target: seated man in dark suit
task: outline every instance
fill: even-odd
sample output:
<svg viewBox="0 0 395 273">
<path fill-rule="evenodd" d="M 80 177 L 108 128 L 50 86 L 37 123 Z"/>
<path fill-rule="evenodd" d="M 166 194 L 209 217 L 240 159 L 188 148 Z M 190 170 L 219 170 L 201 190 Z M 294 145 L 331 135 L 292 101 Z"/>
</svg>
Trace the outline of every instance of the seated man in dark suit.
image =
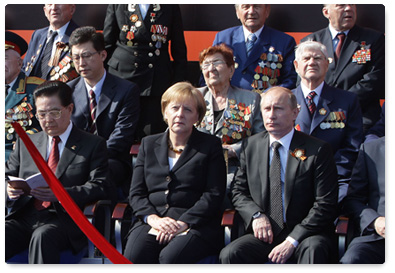
<svg viewBox="0 0 395 273">
<path fill-rule="evenodd" d="M 43 8 L 45 15 L 49 22 L 49 26 L 34 31 L 32 35 L 26 55 L 24 59 L 23 68 L 27 76 L 36 76 L 48 80 L 58 80 L 66 82 L 78 77 L 78 73 L 76 72 L 70 56 L 70 52 L 68 44 L 70 35 L 78 26 L 72 19 L 74 13 L 76 9 L 75 4 L 45 4 Z"/>
<path fill-rule="evenodd" d="M 107 72 L 104 67 L 104 62 L 107 56 L 105 48 L 103 34 L 88 26 L 79 28 L 74 31 L 70 38 L 70 45 L 73 59 L 77 72 L 82 76 L 68 83 L 73 90 L 73 98 L 75 106 L 71 119 L 77 127 L 84 130 L 100 136 L 106 139 L 109 156 L 109 178 L 115 182 L 118 188 L 118 200 L 123 199 L 128 195 L 132 170 L 131 165 L 131 158 L 129 153 L 133 140 L 139 116 L 139 90 L 136 84 L 129 81 L 122 79 Z M 112 199 L 116 198 L 114 194 Z"/>
<path fill-rule="evenodd" d="M 232 191 L 233 204 L 243 220 L 247 233 L 229 244 L 221 252 L 220 257 L 221 263 L 265 263 L 269 261 L 276 263 L 294 262 L 301 263 L 329 263 L 333 254 L 334 221 L 337 215 L 337 199 L 338 193 L 336 168 L 330 145 L 318 139 L 294 130 L 294 122 L 299 112 L 294 94 L 288 89 L 281 87 L 273 87 L 262 96 L 261 109 L 265 127 L 268 131 L 251 136 L 243 141 L 240 157 L 240 166 L 236 175 Z"/>
<path fill-rule="evenodd" d="M 375 125 L 370 128 L 366 134 L 365 138 L 364 143 L 366 143 L 379 138 L 385 136 L 385 101 L 382 105 L 382 109 L 381 113 L 380 118 L 376 123 Z"/>
<path fill-rule="evenodd" d="M 385 262 L 385 165 L 385 138 L 383 137 L 362 145 L 357 161 L 354 168 L 350 185 L 344 206 L 344 212 L 348 215 L 355 221 L 359 231 L 359 236 L 354 238 L 351 242 L 345 254 L 340 261 L 342 263 L 347 263 L 359 264 L 363 263 L 378 264 Z"/>
<path fill-rule="evenodd" d="M 380 106 L 379 99 L 385 97 L 385 34 L 372 29 L 360 27 L 356 25 L 357 15 L 357 5 L 353 4 L 324 4 L 322 10 L 323 15 L 328 19 L 329 23 L 328 27 L 317 31 L 302 39 L 302 41 L 311 40 L 320 42 L 326 46 L 331 61 L 329 65 L 328 73 L 326 74 L 325 81 L 328 85 L 352 92 L 357 96 L 362 109 L 363 119 L 363 130 L 365 134 L 368 129 L 376 123 L 380 116 Z"/>
<path fill-rule="evenodd" d="M 233 50 L 235 58 L 235 71 L 231 81 L 231 84 L 237 87 L 261 93 L 273 86 L 282 86 L 291 89 L 295 87 L 297 77 L 292 63 L 294 59 L 294 49 L 296 45 L 294 38 L 287 34 L 269 27 L 265 23 L 270 13 L 271 4 L 235 4 L 236 14 L 242 25 L 226 29 L 217 33 L 214 40 L 213 45 L 224 43 Z"/>
<path fill-rule="evenodd" d="M 296 120 L 296 129 L 330 143 L 332 147 L 337 168 L 339 185 L 339 202 L 343 199 L 347 192 L 347 188 L 351 175 L 352 170 L 363 138 L 362 123 L 362 115 L 357 96 L 355 94 L 327 85 L 324 80 L 327 72 L 329 63 L 327 49 L 323 44 L 313 41 L 307 41 L 298 45 L 295 55 L 296 57 L 294 63 L 296 70 L 301 79 L 301 84 L 293 91 L 300 106 L 300 113 Z"/>
<path fill-rule="evenodd" d="M 74 126 L 70 119 L 73 110 L 72 91 L 66 84 L 58 81 L 50 81 L 42 84 L 35 90 L 34 95 L 37 116 L 43 131 L 30 136 L 32 141 L 64 187 L 67 192 L 81 209 L 87 204 L 107 198 L 106 190 L 108 167 L 107 153 L 105 142 L 102 138 L 86 133 Z M 7 204 L 11 211 L 6 217 L 5 226 L 5 261 L 29 247 L 29 263 L 59 263 L 62 250 L 71 249 L 78 254 L 87 244 L 87 238 L 64 210 L 50 187 L 39 187 L 31 190 L 30 195 L 24 195 L 23 190 L 12 186 L 7 182 Z M 25 179 L 39 171 L 23 142 L 18 138 L 14 149 L 5 165 L 6 183 L 12 175 Z"/>
</svg>

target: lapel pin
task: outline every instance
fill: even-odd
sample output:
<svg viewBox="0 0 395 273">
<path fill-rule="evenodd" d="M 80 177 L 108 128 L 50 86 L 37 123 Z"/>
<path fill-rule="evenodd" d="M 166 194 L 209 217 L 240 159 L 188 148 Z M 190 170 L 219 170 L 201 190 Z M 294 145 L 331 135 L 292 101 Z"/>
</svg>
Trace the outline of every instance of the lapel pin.
<svg viewBox="0 0 395 273">
<path fill-rule="evenodd" d="M 76 148 L 76 145 L 74 145 L 70 148 L 73 150 L 77 149 Z"/>
<path fill-rule="evenodd" d="M 325 108 L 321 108 L 319 111 L 319 114 L 322 115 L 326 115 L 327 111 Z"/>
</svg>

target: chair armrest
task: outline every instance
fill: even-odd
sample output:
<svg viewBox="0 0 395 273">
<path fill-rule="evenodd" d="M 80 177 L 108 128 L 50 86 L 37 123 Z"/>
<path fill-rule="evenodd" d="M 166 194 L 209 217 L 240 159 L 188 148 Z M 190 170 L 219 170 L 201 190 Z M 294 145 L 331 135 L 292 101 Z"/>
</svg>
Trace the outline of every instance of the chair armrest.
<svg viewBox="0 0 395 273">
<path fill-rule="evenodd" d="M 232 234 L 232 228 L 234 223 L 235 213 L 237 211 L 233 210 L 225 210 L 222 217 L 221 226 L 225 227 L 224 228 L 224 241 L 225 245 L 229 244 L 231 242 Z"/>
<path fill-rule="evenodd" d="M 343 216 L 339 216 L 338 220 L 336 225 L 335 232 L 338 237 L 338 247 L 339 259 L 343 256 L 346 250 L 347 244 L 347 234 L 349 226 L 349 220 L 347 217 Z"/>
<path fill-rule="evenodd" d="M 128 231 L 130 224 L 132 221 L 131 209 L 128 203 L 118 203 L 115 207 L 112 214 L 112 219 L 114 222 L 115 227 L 114 228 L 115 246 L 117 250 L 121 253 L 123 253 L 123 240 L 124 236 Z"/>
<path fill-rule="evenodd" d="M 221 225 L 224 226 L 233 226 L 234 222 L 235 212 L 235 210 L 225 210 L 222 217 Z"/>
</svg>

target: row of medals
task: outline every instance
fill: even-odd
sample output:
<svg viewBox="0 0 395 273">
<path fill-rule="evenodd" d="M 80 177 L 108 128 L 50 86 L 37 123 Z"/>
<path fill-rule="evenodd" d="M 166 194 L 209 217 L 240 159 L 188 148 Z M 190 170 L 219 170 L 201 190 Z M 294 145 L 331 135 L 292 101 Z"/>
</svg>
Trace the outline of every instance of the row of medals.
<svg viewBox="0 0 395 273">
<path fill-rule="evenodd" d="M 365 49 L 366 45 L 366 43 L 367 42 L 363 41 L 361 43 L 361 49 L 356 51 L 353 56 L 352 58 L 352 62 L 355 62 L 359 64 L 365 64 L 366 62 L 371 60 L 371 50 L 369 49 Z"/>
<path fill-rule="evenodd" d="M 158 57 L 160 54 L 160 50 L 158 50 L 162 47 L 162 43 L 166 43 L 167 39 L 168 28 L 165 26 L 160 25 L 156 25 L 152 24 L 150 29 L 151 33 L 153 33 L 151 36 L 152 41 L 155 42 L 155 46 L 156 48 L 155 53 Z M 129 29 L 129 25 L 123 25 L 122 30 L 124 32 L 126 32 L 126 37 L 128 40 L 126 44 L 130 47 L 131 47 L 138 44 L 132 41 L 134 38 L 138 28 L 142 26 L 142 22 L 139 18 L 137 14 L 132 14 L 129 18 L 133 24 Z M 151 18 L 151 23 L 154 23 L 156 14 L 154 12 L 150 14 Z M 148 45 L 153 46 L 152 42 Z"/>
<path fill-rule="evenodd" d="M 254 76 L 254 80 L 251 85 L 254 91 L 261 94 L 263 90 L 276 85 L 278 81 L 278 77 L 280 76 L 280 69 L 282 68 L 283 56 L 280 54 L 274 54 L 274 47 L 269 47 L 269 53 L 262 53 L 260 57 L 261 61 L 258 64 L 255 70 L 256 74 Z"/>
<path fill-rule="evenodd" d="M 33 116 L 32 110 L 33 108 L 30 103 L 28 103 L 24 101 L 19 105 L 18 105 L 11 109 L 7 109 L 6 112 L 6 120 L 8 120 L 17 121 L 22 127 L 24 131 L 26 131 L 26 127 L 32 125 L 32 119 L 34 115 Z M 5 124 L 6 136 L 7 140 L 13 140 L 15 131 L 10 122 L 5 122 Z"/>
<path fill-rule="evenodd" d="M 242 139 L 246 135 L 251 137 L 251 126 L 249 121 L 251 117 L 251 113 L 250 106 L 247 107 L 242 103 L 237 104 L 235 100 L 231 99 L 229 101 L 229 106 L 230 110 L 225 110 L 223 114 L 225 119 L 222 130 L 222 142 L 230 144 L 237 142 Z M 213 118 L 211 115 L 210 110 L 206 112 L 205 120 L 201 123 L 201 127 L 205 127 L 207 131 L 211 131 L 213 124 Z"/>
<path fill-rule="evenodd" d="M 73 71 L 75 66 L 70 56 L 65 56 L 59 64 L 59 65 L 53 68 L 50 73 L 51 79 L 52 80 L 57 80 L 61 79 L 63 82 L 67 82 L 67 81 L 77 77 L 78 75 L 76 71 L 74 71 L 76 75 L 73 75 L 67 76 L 67 73 L 72 67 Z"/>
<path fill-rule="evenodd" d="M 327 129 L 342 129 L 345 127 L 345 123 L 343 121 L 345 120 L 345 116 L 344 112 L 330 112 L 328 116 L 325 121 L 320 124 L 320 128 L 324 130 Z"/>
</svg>

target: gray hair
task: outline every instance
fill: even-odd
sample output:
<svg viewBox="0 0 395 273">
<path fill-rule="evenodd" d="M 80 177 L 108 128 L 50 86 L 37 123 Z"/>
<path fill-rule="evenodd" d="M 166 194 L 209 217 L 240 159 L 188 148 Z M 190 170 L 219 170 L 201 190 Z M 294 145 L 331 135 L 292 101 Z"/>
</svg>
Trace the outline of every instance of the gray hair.
<svg viewBox="0 0 395 273">
<path fill-rule="evenodd" d="M 308 41 L 303 42 L 298 45 L 297 46 L 295 52 L 295 60 L 299 61 L 302 57 L 302 55 L 305 51 L 310 49 L 314 50 L 318 50 L 322 52 L 325 57 L 326 60 L 328 60 L 328 55 L 326 46 L 319 42 L 310 40 L 306 40 Z"/>
</svg>

